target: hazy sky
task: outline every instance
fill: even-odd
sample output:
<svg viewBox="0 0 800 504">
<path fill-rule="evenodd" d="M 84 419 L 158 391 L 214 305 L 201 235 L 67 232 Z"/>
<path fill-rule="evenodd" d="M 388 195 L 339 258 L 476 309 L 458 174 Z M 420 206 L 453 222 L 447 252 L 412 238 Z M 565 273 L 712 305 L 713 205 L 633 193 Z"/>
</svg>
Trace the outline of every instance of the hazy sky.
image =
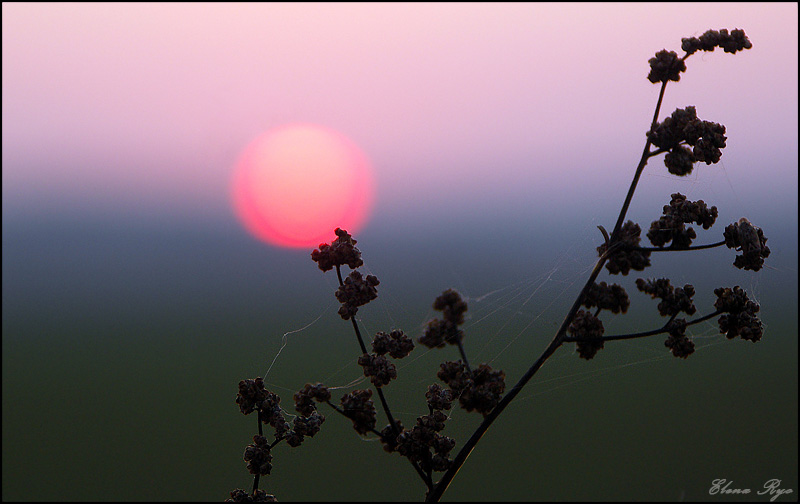
<svg viewBox="0 0 800 504">
<path fill-rule="evenodd" d="M 302 120 L 338 130 L 358 144 L 373 161 L 378 191 L 375 212 L 386 215 L 442 208 L 513 208 L 534 200 L 546 203 L 557 193 L 588 197 L 601 188 L 615 188 L 614 205 L 618 205 L 643 146 L 659 87 L 646 81 L 649 57 L 662 48 L 679 51 L 681 38 L 724 27 L 745 29 L 754 48 L 732 56 L 719 51 L 692 55 L 680 83 L 668 85 L 662 116 L 683 105 L 696 105 L 699 117 L 726 124 L 729 138 L 722 169 L 704 166 L 689 187 L 700 191 L 707 182 L 717 189 L 761 198 L 776 191 L 789 199 L 787 211 L 797 211 L 797 4 L 156 4 L 3 4 L 3 213 L 112 213 L 148 216 L 169 214 L 202 218 L 231 215 L 228 188 L 235 158 L 254 137 L 270 128 Z M 645 174 L 657 178 L 668 175 L 658 160 L 661 171 Z"/>
<path fill-rule="evenodd" d="M 646 276 L 668 274 L 677 285 L 695 284 L 699 306 L 711 307 L 711 288 L 741 284 L 761 305 L 767 334 L 759 346 L 716 338 L 713 320 L 694 328 L 701 361 L 655 362 L 664 340 L 613 345 L 586 368 L 565 348 L 515 403 L 517 418 L 534 418 L 539 427 L 521 432 L 495 427 L 471 456 L 448 495 L 454 500 L 498 497 L 480 471 L 507 472 L 500 499 L 655 500 L 706 498 L 709 480 L 724 477 L 757 489 L 761 475 L 797 483 L 797 373 L 798 5 L 794 3 L 530 4 L 2 3 L 3 443 L 4 497 L 79 500 L 222 499 L 231 488 L 252 483 L 241 463 L 242 443 L 255 434 L 232 400 L 237 382 L 266 370 L 286 400 L 305 380 L 346 383 L 359 375 L 351 329 L 336 319 L 335 273 L 321 274 L 305 250 L 260 246 L 235 219 L 229 195 L 234 168 L 242 151 L 263 132 L 291 123 L 315 123 L 347 136 L 372 160 L 376 189 L 373 217 L 357 237 L 369 272 L 381 277 L 379 302 L 359 313 L 365 332 L 398 327 L 420 335 L 440 290 L 455 286 L 470 300 L 470 359 L 488 357 L 514 380 L 551 337 L 596 259 L 600 223 L 611 230 L 645 142 L 660 87 L 647 81 L 648 59 L 661 49 L 680 51 L 681 39 L 719 28 L 744 28 L 754 47 L 738 54 L 698 53 L 689 58 L 680 82 L 668 84 L 661 119 L 677 108 L 695 104 L 700 118 L 727 125 L 728 144 L 718 165 L 699 164 L 688 178 L 669 176 L 659 157 L 645 170 L 628 216 L 647 228 L 674 191 L 719 207 L 718 224 L 695 244 L 719 241 L 724 226 L 745 215 L 765 232 L 773 252 L 759 274 L 734 270 L 732 250 L 655 258 Z M 377 444 L 334 434 L 304 447 L 305 456 L 276 458 L 275 477 L 261 483 L 281 499 L 332 498 L 364 491 L 364 471 L 392 471 L 401 460 L 372 461 Z M 30 390 L 44 390 L 60 410 L 55 428 L 41 429 L 41 399 Z M 583 418 L 592 408 L 612 414 L 577 432 L 564 418 Z M 557 469 L 576 463 L 602 463 L 576 486 L 574 475 Z M 407 369 L 430 378 L 439 358 L 432 353 Z M 314 489 L 292 477 L 305 475 L 309 460 L 323 469 Z M 403 499 L 414 475 L 406 466 L 393 482 Z M 347 443 L 355 465 L 342 465 L 340 444 Z M 654 316 L 656 301 L 645 299 L 630 311 L 648 308 Z M 412 424 L 416 409 L 402 407 L 403 423 Z M 332 429 L 350 427 L 330 419 Z"/>
</svg>

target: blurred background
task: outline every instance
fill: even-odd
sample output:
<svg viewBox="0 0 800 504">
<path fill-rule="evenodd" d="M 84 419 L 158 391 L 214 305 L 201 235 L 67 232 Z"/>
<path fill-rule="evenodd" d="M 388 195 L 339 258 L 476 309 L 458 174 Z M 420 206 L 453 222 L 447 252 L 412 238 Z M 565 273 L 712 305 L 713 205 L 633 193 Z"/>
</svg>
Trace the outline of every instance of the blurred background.
<svg viewBox="0 0 800 504">
<path fill-rule="evenodd" d="M 661 48 L 680 51 L 680 39 L 723 27 L 745 29 L 754 48 L 732 56 L 721 51 L 693 54 L 679 83 L 668 85 L 661 116 L 694 104 L 701 118 L 727 125 L 728 145 L 717 165 L 699 164 L 688 178 L 669 176 L 659 157 L 648 165 L 627 216 L 646 229 L 675 191 L 719 207 L 719 220 L 711 231 L 698 230 L 697 244 L 719 241 L 724 226 L 745 216 L 765 231 L 772 254 L 758 274 L 735 269 L 729 249 L 652 256 L 653 267 L 638 275 L 694 284 L 699 315 L 712 311 L 714 287 L 741 285 L 760 305 L 766 334 L 758 344 L 718 336 L 714 322 L 692 327 L 697 351 L 685 361 L 670 356 L 661 338 L 610 343 L 591 362 L 579 359 L 572 345 L 563 346 L 485 436 L 444 496 L 451 500 L 718 500 L 708 490 L 719 477 L 756 492 L 771 478 L 797 493 L 798 33 L 796 4 L 2 4 L 3 500 L 224 500 L 232 489 L 253 485 L 241 455 L 255 433 L 255 418 L 241 416 L 234 401 L 239 380 L 261 375 L 292 412 L 291 394 L 310 381 L 336 386 L 335 399 L 359 385 L 358 348 L 350 325 L 336 316 L 335 274 L 320 272 L 305 249 L 271 247 L 248 234 L 231 209 L 230 188 L 234 164 L 245 146 L 261 132 L 293 122 L 316 123 L 346 135 L 371 158 L 377 188 L 367 224 L 356 234 L 368 271 L 380 277 L 379 298 L 357 314 L 367 335 L 400 327 L 415 338 L 434 314 L 430 304 L 442 290 L 454 286 L 470 301 L 465 341 L 470 359 L 505 369 L 509 388 L 548 344 L 595 261 L 600 225 L 612 229 L 643 147 L 660 87 L 647 81 L 648 59 Z M 260 485 L 281 500 L 422 500 L 425 489 L 406 461 L 357 436 L 348 421 L 322 408 L 328 418 L 320 434 L 294 449 L 282 444 L 274 450 L 273 471 Z M 429 352 L 418 346 L 385 391 L 397 416 L 408 426 L 425 410 L 424 394 L 441 361 L 458 359 L 453 347 Z M 603 317 L 608 335 L 660 327 L 655 301 L 635 291 L 635 274 L 612 278 L 605 271 L 598 280 L 622 283 L 633 301 L 627 317 Z M 444 432 L 463 443 L 481 419 L 458 409 Z"/>
</svg>

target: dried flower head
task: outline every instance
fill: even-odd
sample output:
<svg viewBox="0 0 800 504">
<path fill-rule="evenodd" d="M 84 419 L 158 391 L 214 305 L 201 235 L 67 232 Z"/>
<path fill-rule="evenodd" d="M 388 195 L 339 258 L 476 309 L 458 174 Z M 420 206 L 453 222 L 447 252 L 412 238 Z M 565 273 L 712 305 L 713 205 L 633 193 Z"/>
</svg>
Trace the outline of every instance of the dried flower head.
<svg viewBox="0 0 800 504">
<path fill-rule="evenodd" d="M 331 399 L 331 394 L 328 388 L 321 383 L 314 384 L 306 383 L 303 389 L 294 394 L 295 408 L 300 415 L 307 416 L 311 415 L 316 409 L 315 405 L 313 401 L 322 402 L 326 402 Z"/>
<path fill-rule="evenodd" d="M 341 402 L 341 407 L 345 416 L 351 419 L 353 423 L 354 429 L 362 435 L 374 429 L 376 422 L 376 411 L 374 403 L 371 399 L 372 391 L 368 389 L 364 390 L 356 390 L 342 397 Z"/>
<path fill-rule="evenodd" d="M 748 299 L 747 295 L 738 285 L 733 288 L 719 288 L 714 291 L 718 298 L 714 305 L 716 309 L 723 312 L 718 321 L 721 333 L 726 335 L 729 340 L 739 336 L 745 340 L 755 342 L 760 340 L 763 334 L 763 325 L 757 315 L 760 309 L 758 304 Z"/>
<path fill-rule="evenodd" d="M 647 133 L 648 139 L 654 146 L 668 151 L 664 161 L 670 173 L 680 176 L 684 176 L 690 174 L 696 161 L 702 161 L 708 164 L 717 163 L 721 157 L 721 149 L 726 146 L 726 127 L 720 124 L 698 119 L 696 113 L 696 108 L 691 105 L 683 109 L 677 109 L 668 117 L 651 128 Z M 691 152 L 684 144 L 692 147 Z"/>
<path fill-rule="evenodd" d="M 719 162 L 722 153 L 721 149 L 726 147 L 726 143 L 727 137 L 725 136 L 726 130 L 725 126 L 717 123 L 703 121 L 701 130 L 699 133 L 699 138 L 692 144 L 687 138 L 687 143 L 694 146 L 692 152 L 695 158 L 699 161 L 705 162 L 707 165 Z"/>
<path fill-rule="evenodd" d="M 425 396 L 429 407 L 434 410 L 450 410 L 455 396 L 452 390 L 443 388 L 437 384 L 433 384 L 429 386 Z"/>
<path fill-rule="evenodd" d="M 337 237 L 330 245 L 323 243 L 311 253 L 312 260 L 318 263 L 319 268 L 324 272 L 332 269 L 336 266 L 347 265 L 352 269 L 360 267 L 363 263 L 359 249 L 355 247 L 357 241 L 349 234 L 344 229 L 336 228 L 335 233 Z"/>
<path fill-rule="evenodd" d="M 682 142 L 686 142 L 687 131 L 695 131 L 696 126 L 688 126 L 698 121 L 695 106 L 688 106 L 682 109 L 677 109 L 668 117 L 661 122 L 652 127 L 647 133 L 648 140 L 656 147 L 668 150 L 678 146 Z"/>
<path fill-rule="evenodd" d="M 609 310 L 613 313 L 626 313 L 630 303 L 629 297 L 623 287 L 617 284 L 613 284 L 609 286 L 606 282 L 600 282 L 599 284 L 595 282 L 588 290 L 581 304 L 587 308 L 597 307 L 601 309 Z"/>
<path fill-rule="evenodd" d="M 354 316 L 358 310 L 358 307 L 366 304 L 377 297 L 377 291 L 376 287 L 381 282 L 373 275 L 368 275 L 364 278 L 359 271 L 352 271 L 336 291 L 335 295 L 337 299 L 342 305 L 338 312 L 344 320 L 348 320 Z"/>
<path fill-rule="evenodd" d="M 378 332 L 374 338 L 372 344 L 373 351 L 379 355 L 383 355 L 387 353 L 392 357 L 397 359 L 406 357 L 414 348 L 414 344 L 410 337 L 406 336 L 402 330 L 394 330 L 389 333 L 382 332 Z"/>
<path fill-rule="evenodd" d="M 396 450 L 398 442 L 398 437 L 404 430 L 404 428 L 401 421 L 397 420 L 396 423 L 396 428 L 389 424 L 380 432 L 380 439 L 385 451 L 391 453 Z"/>
<path fill-rule="evenodd" d="M 758 271 L 762 268 L 765 258 L 769 256 L 771 250 L 766 245 L 767 238 L 764 237 L 763 231 L 759 228 L 752 225 L 747 218 L 741 218 L 738 222 L 727 226 L 723 234 L 727 248 L 734 248 L 742 253 L 735 257 L 734 266 L 740 269 Z"/>
<path fill-rule="evenodd" d="M 280 405 L 280 397 L 264 388 L 263 380 L 260 376 L 255 379 L 248 379 L 240 381 L 239 386 L 239 392 L 236 397 L 236 402 L 239 406 L 242 413 L 246 415 L 254 411 L 258 412 L 259 420 L 264 423 L 273 427 L 276 431 L 275 435 L 278 439 L 288 428 L 286 425 Z"/>
<path fill-rule="evenodd" d="M 727 29 L 718 30 L 709 30 L 699 37 L 682 38 L 682 49 L 688 54 L 692 54 L 699 50 L 708 51 L 712 51 L 717 47 L 723 48 L 724 52 L 733 54 L 739 51 L 752 48 L 752 44 L 742 29 L 734 29 L 729 34 Z"/>
<path fill-rule="evenodd" d="M 620 230 L 618 241 L 612 245 L 612 251 L 606 263 L 606 267 L 611 274 L 618 274 L 627 275 L 631 269 L 639 271 L 650 265 L 650 252 L 635 249 L 639 247 L 641 229 L 637 224 L 631 221 L 627 221 Z M 608 244 L 605 243 L 596 248 L 601 257 L 608 249 Z"/>
<path fill-rule="evenodd" d="M 649 60 L 651 69 L 648 78 L 652 83 L 672 81 L 680 81 L 680 73 L 686 71 L 686 66 L 683 60 L 673 51 L 668 51 L 665 49 L 656 53 L 654 57 Z"/>
<path fill-rule="evenodd" d="M 437 410 L 428 415 L 424 415 L 417 418 L 417 425 L 419 425 L 437 432 L 442 431 L 445 427 L 445 423 L 449 417 L 446 414 L 439 410 Z"/>
<path fill-rule="evenodd" d="M 265 389 L 263 380 L 260 376 L 255 379 L 247 379 L 239 381 L 239 391 L 235 399 L 240 408 L 241 412 L 246 415 L 251 413 L 256 410 L 261 408 L 262 404 L 268 401 L 270 392 Z M 279 402 L 279 398 L 277 398 L 276 403 Z"/>
<path fill-rule="evenodd" d="M 635 281 L 638 289 L 654 298 L 658 298 L 662 300 L 658 305 L 659 315 L 666 316 L 674 316 L 681 312 L 691 315 L 696 312 L 696 308 L 693 303 L 692 298 L 695 293 L 695 288 L 691 285 L 687 284 L 682 288 L 674 288 L 668 278 L 647 280 L 640 278 Z"/>
<path fill-rule="evenodd" d="M 476 410 L 486 416 L 497 404 L 500 400 L 505 389 L 505 373 L 501 370 L 495 370 L 487 364 L 480 364 L 478 368 L 473 370 L 470 385 L 461 391 L 459 397 L 459 401 L 462 407 L 468 411 Z"/>
<path fill-rule="evenodd" d="M 463 300 L 458 292 L 453 289 L 448 289 L 441 294 L 433 303 L 433 308 L 438 311 L 442 311 L 444 320 L 448 321 L 456 325 L 461 325 L 464 321 L 464 314 L 468 308 L 467 303 Z"/>
<path fill-rule="evenodd" d="M 270 453 L 270 448 L 269 443 L 265 437 L 257 435 L 253 437 L 253 443 L 247 446 L 244 455 L 244 459 L 247 463 L 248 470 L 251 474 L 266 475 L 270 473 L 272 467 L 271 463 L 272 457 Z"/>
<path fill-rule="evenodd" d="M 313 437 L 320 429 L 322 424 L 325 420 L 324 416 L 315 411 L 310 416 L 300 416 L 295 418 L 293 422 L 293 427 L 286 437 L 287 444 L 292 447 L 300 446 L 306 436 Z"/>
<path fill-rule="evenodd" d="M 576 314 L 568 328 L 568 332 L 574 337 L 580 339 L 576 343 L 577 348 L 580 357 L 588 360 L 594 357 L 598 351 L 604 347 L 604 343 L 602 339 L 604 329 L 602 321 L 587 311 L 581 309 Z"/>
<path fill-rule="evenodd" d="M 435 301 L 433 305 L 434 309 L 443 312 L 443 320 L 435 318 L 428 322 L 423 335 L 417 340 L 422 344 L 430 348 L 439 348 L 445 346 L 445 343 L 454 344 L 458 344 L 463 338 L 463 332 L 457 327 L 464 323 L 464 314 L 468 308 L 467 303 L 463 300 L 458 292 L 453 289 L 448 289 L 441 294 Z"/>
<path fill-rule="evenodd" d="M 446 320 L 432 319 L 427 324 L 423 336 L 418 338 L 418 342 L 429 348 L 439 348 L 444 347 L 446 343 L 456 344 L 463 339 L 463 333 L 456 325 L 451 322 Z"/>
<path fill-rule="evenodd" d="M 466 365 L 461 359 L 457 361 L 447 361 L 440 364 L 440 369 L 437 374 L 438 378 L 448 385 L 453 392 L 457 395 L 464 389 L 470 385 L 471 374 Z"/>
<path fill-rule="evenodd" d="M 476 370 L 470 370 L 462 360 L 445 362 L 440 365 L 440 369 L 437 375 L 442 381 L 448 385 L 454 395 L 458 397 L 462 407 L 468 411 L 476 410 L 486 416 L 499 401 L 505 389 L 505 373 L 501 370 L 494 370 L 487 364 L 481 364 Z"/>
<path fill-rule="evenodd" d="M 358 364 L 362 366 L 364 375 L 370 378 L 371 382 L 377 387 L 388 385 L 391 380 L 397 378 L 396 366 L 388 360 L 384 355 L 364 354 L 358 358 Z"/>
<path fill-rule="evenodd" d="M 692 150 L 682 145 L 679 145 L 672 148 L 665 156 L 664 162 L 670 174 L 680 176 L 684 176 L 690 174 L 694 167 L 694 163 L 698 161 Z"/>
<path fill-rule="evenodd" d="M 685 248 L 689 247 L 696 234 L 692 228 L 684 225 L 690 223 L 696 223 L 707 229 L 713 225 L 718 215 L 717 207 L 713 206 L 709 209 L 706 203 L 702 199 L 695 202 L 687 200 L 686 196 L 675 192 L 671 197 L 670 204 L 663 207 L 663 214 L 658 221 L 653 221 L 646 236 L 654 246 L 662 247 L 671 241 L 673 248 Z"/>
<path fill-rule="evenodd" d="M 244 489 L 236 489 L 230 493 L 231 497 L 224 502 L 278 502 L 274 495 L 268 494 L 263 490 L 257 489 L 253 495 L 248 494 Z"/>
<path fill-rule="evenodd" d="M 281 439 L 290 431 L 290 424 L 286 421 L 282 410 L 280 407 L 276 407 L 271 413 L 265 413 L 262 411 L 259 416 L 261 422 L 270 426 L 275 430 L 275 439 Z"/>
<path fill-rule="evenodd" d="M 685 319 L 674 319 L 668 324 L 669 335 L 665 342 L 665 346 L 671 349 L 672 353 L 675 357 L 684 358 L 684 359 L 694 352 L 695 345 L 685 334 L 687 325 Z"/>
<path fill-rule="evenodd" d="M 444 428 L 444 422 L 447 417 L 440 411 L 435 411 L 432 415 L 418 416 L 416 425 L 411 429 L 404 430 L 397 438 L 396 445 L 397 452 L 408 459 L 434 471 L 444 471 L 448 469 L 451 461 L 447 458 L 449 453 L 455 445 L 455 440 L 438 433 Z"/>
</svg>

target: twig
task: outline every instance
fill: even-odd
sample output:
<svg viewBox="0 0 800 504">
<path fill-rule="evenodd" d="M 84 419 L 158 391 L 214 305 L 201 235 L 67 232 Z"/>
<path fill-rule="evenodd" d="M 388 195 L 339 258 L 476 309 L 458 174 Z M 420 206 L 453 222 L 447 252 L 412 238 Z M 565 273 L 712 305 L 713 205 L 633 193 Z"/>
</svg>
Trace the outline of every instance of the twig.
<svg viewBox="0 0 800 504">
<path fill-rule="evenodd" d="M 376 390 L 384 411 L 394 432 L 395 436 L 399 435 L 400 431 L 394 418 L 391 412 L 387 401 L 381 387 L 375 386 Z M 355 317 L 351 317 L 351 321 L 363 354 L 368 353 Z M 417 462 L 409 460 L 414 468 L 430 490 L 432 483 L 430 476 L 427 476 Z M 340 266 L 336 264 L 336 271 L 340 286 L 343 287 L 344 283 L 342 278 Z"/>
<path fill-rule="evenodd" d="M 610 239 L 610 245 L 594 266 L 589 278 L 575 300 L 557 333 L 541 355 L 506 395 L 502 398 L 494 409 L 487 415 L 474 433 L 454 458 L 450 468 L 427 496 L 426 502 L 438 502 L 476 445 L 494 421 L 502 412 L 509 403 L 514 399 L 545 362 L 565 340 L 567 330 L 579 309 L 588 290 L 594 283 L 614 246 L 619 242 L 619 233 L 640 177 L 650 156 L 651 140 L 648 138 L 632 181 Z M 667 82 L 662 83 L 650 128 L 656 126 Z"/>
</svg>

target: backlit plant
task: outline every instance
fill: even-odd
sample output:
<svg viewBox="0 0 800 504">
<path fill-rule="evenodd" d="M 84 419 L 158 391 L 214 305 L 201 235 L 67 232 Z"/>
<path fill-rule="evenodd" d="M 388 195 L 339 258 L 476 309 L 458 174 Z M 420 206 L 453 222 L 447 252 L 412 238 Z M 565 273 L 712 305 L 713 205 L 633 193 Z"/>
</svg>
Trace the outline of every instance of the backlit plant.
<svg viewBox="0 0 800 504">
<path fill-rule="evenodd" d="M 718 209 L 675 192 L 645 235 L 652 246 L 642 246 L 641 226 L 625 218 L 640 177 L 650 158 L 662 155 L 669 174 L 688 176 L 698 163 L 713 164 L 719 162 L 727 139 L 724 125 L 698 118 L 695 106 L 678 109 L 659 123 L 658 116 L 668 81 L 679 81 L 689 55 L 721 48 L 729 54 L 753 47 L 742 30 L 709 30 L 700 36 L 682 39 L 683 56 L 663 49 L 650 59 L 649 81 L 660 86 L 660 92 L 639 164 L 611 234 L 600 225 L 603 241 L 597 248 L 599 259 L 549 345 L 507 392 L 505 373 L 484 363 L 469 363 L 461 327 L 469 306 L 454 289 L 445 290 L 432 304 L 441 315 L 427 323 L 422 334 L 413 338 L 400 330 L 376 333 L 367 347 L 356 318 L 359 308 L 377 297 L 380 280 L 357 270 L 364 264 L 356 241 L 346 230 L 335 229 L 336 240 L 313 251 L 310 256 L 323 272 L 335 270 L 340 285 L 334 295 L 341 305 L 338 314 L 353 327 L 361 352 L 356 360 L 373 387 L 357 389 L 335 399 L 326 385 L 308 383 L 293 396 L 295 415 L 284 410 L 277 395 L 265 389 L 262 377 L 240 381 L 236 402 L 243 414 L 256 413 L 258 433 L 244 450 L 244 459 L 254 479 L 251 491 L 233 490 L 230 501 L 275 501 L 275 497 L 259 489 L 260 476 L 270 475 L 275 447 L 283 442 L 294 448 L 318 433 L 326 418 L 318 409 L 323 407 L 350 420 L 358 435 L 377 437 L 385 452 L 406 458 L 426 488 L 425 500 L 438 501 L 487 429 L 557 349 L 573 342 L 580 358 L 589 360 L 610 341 L 666 335 L 663 345 L 674 357 L 687 359 L 696 349 L 686 330 L 691 326 L 717 317 L 719 332 L 727 337 L 757 342 L 763 337 L 763 326 L 758 317 L 759 307 L 739 286 L 716 288 L 713 312 L 696 317 L 695 288 L 691 285 L 675 286 L 666 278 L 637 278 L 636 289 L 658 301 L 656 309 L 667 320 L 655 329 L 638 333 L 606 335 L 601 315 L 626 313 L 632 300 L 620 284 L 596 281 L 604 266 L 611 275 L 627 275 L 632 271 L 644 271 L 659 252 L 699 253 L 703 249 L 726 246 L 737 251 L 733 264 L 736 268 L 759 271 L 770 253 L 763 231 L 744 218 L 725 227 L 721 241 L 693 246 L 697 233 L 692 225 L 708 230 L 716 223 Z M 406 426 L 394 418 L 384 390 L 398 377 L 395 361 L 406 357 L 415 349 L 415 342 L 429 348 L 457 347 L 458 360 L 445 360 L 431 376 L 432 382 L 424 392 L 425 409 L 413 425 Z M 483 421 L 468 440 L 460 444 L 444 433 L 453 405 L 483 416 Z M 378 409 L 386 416 L 379 428 Z M 269 437 L 264 434 L 265 425 L 273 431 Z M 351 271 L 343 277 L 344 265 Z"/>
</svg>

